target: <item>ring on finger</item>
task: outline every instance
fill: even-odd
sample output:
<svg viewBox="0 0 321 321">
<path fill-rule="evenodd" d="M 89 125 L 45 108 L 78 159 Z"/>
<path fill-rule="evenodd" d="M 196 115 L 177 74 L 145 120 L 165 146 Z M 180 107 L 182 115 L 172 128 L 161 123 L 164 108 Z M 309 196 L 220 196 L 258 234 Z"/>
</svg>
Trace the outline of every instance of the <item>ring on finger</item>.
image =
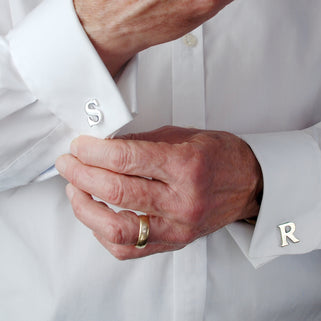
<svg viewBox="0 0 321 321">
<path fill-rule="evenodd" d="M 139 233 L 137 242 L 135 246 L 140 249 L 144 248 L 147 244 L 148 239 L 149 235 L 149 217 L 146 215 L 141 215 L 139 216 L 140 222 Z"/>
</svg>

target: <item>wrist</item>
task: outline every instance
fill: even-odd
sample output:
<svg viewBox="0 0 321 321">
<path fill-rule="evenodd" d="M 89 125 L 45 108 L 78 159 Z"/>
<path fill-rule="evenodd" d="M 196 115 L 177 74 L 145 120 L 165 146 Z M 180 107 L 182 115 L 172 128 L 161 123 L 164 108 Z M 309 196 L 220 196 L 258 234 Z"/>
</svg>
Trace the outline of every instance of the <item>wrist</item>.
<svg viewBox="0 0 321 321">
<path fill-rule="evenodd" d="M 252 186 L 252 193 L 250 193 L 251 196 L 248 205 L 243 213 L 242 219 L 244 219 L 248 222 L 254 223 L 259 212 L 263 195 L 263 176 L 262 172 L 261 167 L 255 155 L 252 150 L 248 144 L 246 144 L 248 151 L 248 162 L 247 162 L 252 169 L 253 176 L 252 174 L 249 178 L 251 182 L 250 186 Z"/>
<path fill-rule="evenodd" d="M 74 0 L 74 7 L 77 14 L 78 18 L 90 40 L 107 68 L 112 76 L 114 77 L 119 71 L 139 50 L 135 48 L 135 41 L 125 29 L 123 26 L 121 28 L 113 18 L 107 24 L 104 14 L 100 15 L 96 12 L 99 8 L 95 7 L 94 3 L 89 2 L 89 3 L 78 0 Z"/>
</svg>

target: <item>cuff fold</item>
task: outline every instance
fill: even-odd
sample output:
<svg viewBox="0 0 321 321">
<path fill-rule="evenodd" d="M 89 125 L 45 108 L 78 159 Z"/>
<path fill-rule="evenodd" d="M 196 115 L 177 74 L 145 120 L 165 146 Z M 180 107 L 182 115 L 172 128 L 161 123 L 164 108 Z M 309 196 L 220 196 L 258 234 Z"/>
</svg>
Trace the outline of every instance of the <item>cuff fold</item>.
<svg viewBox="0 0 321 321">
<path fill-rule="evenodd" d="M 45 0 L 8 34 L 7 38 L 9 43 L 13 59 L 19 72 L 32 93 L 54 114 L 68 126 L 80 134 L 87 134 L 103 138 L 113 133 L 131 120 L 132 116 L 127 108 L 115 83 L 89 40 L 78 19 L 71 0 Z M 91 128 L 88 123 L 88 115 L 85 110 L 87 102 L 95 98 L 99 104 L 97 108 L 103 113 L 103 121 Z"/>
<path fill-rule="evenodd" d="M 255 228 L 249 226 L 245 223 L 238 222 L 230 225 L 227 228 L 244 253 L 255 267 L 259 267 L 274 258 L 283 255 L 307 253 L 320 247 L 321 205 L 321 154 L 318 144 L 313 138 L 302 131 L 244 135 L 240 136 L 249 144 L 261 165 L 264 183 L 263 199 Z M 288 240 L 289 245 L 282 247 L 281 229 L 277 226 L 290 222 L 294 223 L 296 228 L 294 234 L 300 242 L 295 243 Z"/>
</svg>

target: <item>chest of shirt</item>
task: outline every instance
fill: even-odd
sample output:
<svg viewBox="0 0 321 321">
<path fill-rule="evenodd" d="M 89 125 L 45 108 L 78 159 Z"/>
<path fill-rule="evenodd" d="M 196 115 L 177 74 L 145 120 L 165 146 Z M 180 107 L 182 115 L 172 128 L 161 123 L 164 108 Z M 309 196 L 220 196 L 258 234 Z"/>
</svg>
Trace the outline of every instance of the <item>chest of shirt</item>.
<svg viewBox="0 0 321 321">
<path fill-rule="evenodd" d="M 215 17 L 186 36 L 175 41 L 151 48 L 139 54 L 138 65 L 138 84 L 137 88 L 139 116 L 124 130 L 129 131 L 148 130 L 168 124 L 231 131 L 239 134 L 302 129 L 321 121 L 320 95 L 321 79 L 320 71 L 321 61 L 321 47 L 318 32 L 321 23 L 315 10 L 321 5 L 316 2 L 307 6 L 299 1 L 286 1 L 277 4 L 264 1 L 249 1 L 235 1 Z"/>
</svg>

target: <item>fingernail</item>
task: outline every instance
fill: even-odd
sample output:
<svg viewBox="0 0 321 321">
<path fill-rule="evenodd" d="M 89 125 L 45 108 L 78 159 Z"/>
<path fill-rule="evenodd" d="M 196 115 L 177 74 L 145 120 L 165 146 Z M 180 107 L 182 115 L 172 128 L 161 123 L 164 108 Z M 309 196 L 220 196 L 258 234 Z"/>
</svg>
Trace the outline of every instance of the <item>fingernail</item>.
<svg viewBox="0 0 321 321">
<path fill-rule="evenodd" d="M 77 157 L 78 149 L 78 139 L 76 138 L 71 142 L 70 149 L 71 154 L 72 154 Z"/>
<path fill-rule="evenodd" d="M 69 183 L 68 185 L 67 183 L 65 190 L 66 190 L 66 194 L 70 201 L 73 197 L 75 192 L 75 189 L 73 185 Z"/>
<path fill-rule="evenodd" d="M 61 156 L 56 160 L 55 165 L 56 169 L 60 172 L 59 173 L 63 174 L 65 172 L 66 168 L 66 162 L 64 156 Z"/>
</svg>

